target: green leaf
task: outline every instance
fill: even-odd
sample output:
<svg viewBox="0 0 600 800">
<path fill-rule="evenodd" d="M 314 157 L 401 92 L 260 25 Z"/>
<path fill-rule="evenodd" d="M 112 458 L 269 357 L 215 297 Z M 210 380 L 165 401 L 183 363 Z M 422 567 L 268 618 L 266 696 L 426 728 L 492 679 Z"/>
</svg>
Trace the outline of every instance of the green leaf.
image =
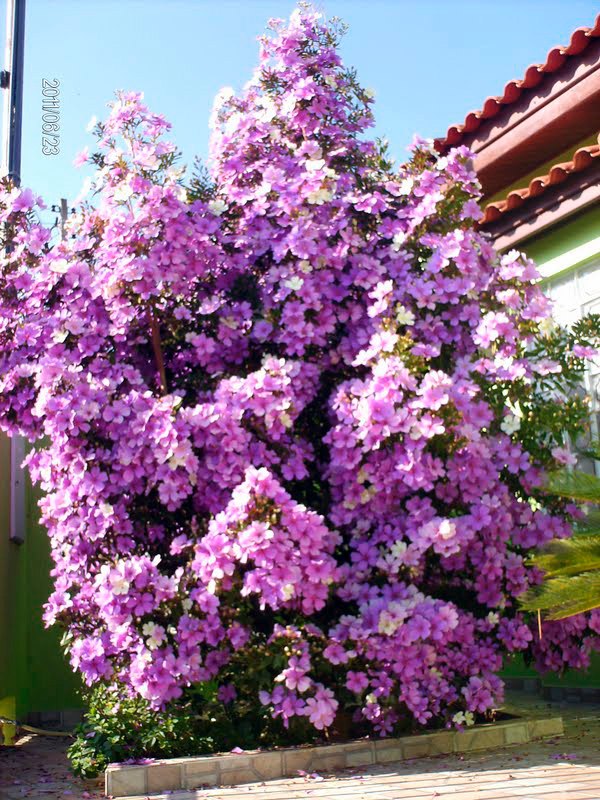
<svg viewBox="0 0 600 800">
<path fill-rule="evenodd" d="M 596 441 L 592 441 L 586 448 L 579 451 L 582 456 L 592 459 L 596 460 L 600 460 L 600 442 Z"/>
<path fill-rule="evenodd" d="M 549 493 L 580 501 L 595 502 L 600 504 L 600 478 L 580 471 L 569 472 L 565 470 L 560 471 L 549 474 L 546 489 Z"/>
<path fill-rule="evenodd" d="M 569 539 L 560 540 L 552 540 L 534 559 L 534 564 L 544 570 L 547 579 L 562 576 L 575 575 L 587 572 L 600 571 L 600 531 L 583 536 L 575 536 Z"/>
<path fill-rule="evenodd" d="M 600 510 L 587 507 L 590 508 L 589 509 L 584 518 L 580 520 L 575 521 L 574 528 L 576 535 L 580 536 L 600 534 Z"/>
<path fill-rule="evenodd" d="M 549 579 L 540 586 L 526 593 L 520 601 L 520 605 L 524 610 L 545 612 L 544 617 L 550 620 L 560 620 L 576 614 L 583 613 L 600 607 L 600 572 L 585 572 L 576 576 L 565 576 Z"/>
</svg>

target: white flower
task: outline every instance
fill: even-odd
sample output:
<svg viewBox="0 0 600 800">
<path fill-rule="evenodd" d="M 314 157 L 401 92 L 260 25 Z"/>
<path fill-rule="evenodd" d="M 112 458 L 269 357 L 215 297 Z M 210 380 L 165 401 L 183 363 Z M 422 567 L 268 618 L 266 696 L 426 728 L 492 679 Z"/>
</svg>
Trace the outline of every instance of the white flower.
<svg viewBox="0 0 600 800">
<path fill-rule="evenodd" d="M 294 109 L 296 105 L 296 98 L 292 95 L 288 95 L 282 103 L 281 106 L 281 113 L 287 117 Z"/>
<path fill-rule="evenodd" d="M 126 202 L 133 194 L 133 190 L 129 184 L 125 183 L 120 183 L 116 188 L 113 193 L 113 197 L 118 203 L 119 201 Z"/>
<path fill-rule="evenodd" d="M 333 191 L 325 188 L 323 188 L 314 191 L 307 196 L 307 201 L 312 204 L 320 205 L 332 199 L 333 197 Z"/>
<path fill-rule="evenodd" d="M 282 424 L 285 428 L 289 428 L 292 427 L 293 422 L 291 416 L 286 412 L 282 412 L 279 417 Z"/>
<path fill-rule="evenodd" d="M 261 185 L 256 188 L 255 193 L 255 197 L 260 197 L 267 196 L 271 192 L 272 188 L 272 184 L 267 181 L 263 181 Z"/>
<path fill-rule="evenodd" d="M 392 248 L 396 253 L 400 250 L 406 239 L 406 235 L 402 232 L 397 232 L 393 238 L 392 244 Z"/>
<path fill-rule="evenodd" d="M 373 704 L 377 703 L 377 696 L 373 693 L 371 693 L 367 695 L 366 694 L 365 701 L 367 704 Z"/>
<path fill-rule="evenodd" d="M 184 611 L 188 612 L 191 610 L 193 603 L 191 599 L 189 598 L 185 598 L 182 602 L 182 607 Z"/>
<path fill-rule="evenodd" d="M 332 75 L 329 75 L 325 77 L 325 82 L 328 86 L 332 88 L 336 88 L 337 86 L 337 82 L 336 78 Z"/>
<path fill-rule="evenodd" d="M 112 515 L 114 510 L 112 505 L 107 502 L 101 502 L 99 505 L 99 509 L 102 515 L 106 518 Z"/>
<path fill-rule="evenodd" d="M 127 594 L 130 585 L 128 580 L 122 575 L 118 573 L 112 573 L 109 580 L 114 594 L 117 595 L 122 595 Z"/>
<path fill-rule="evenodd" d="M 383 611 L 380 615 L 378 625 L 378 632 L 389 636 L 394 633 L 400 625 L 400 621 L 393 616 L 387 611 Z"/>
<path fill-rule="evenodd" d="M 142 628 L 143 635 L 147 637 L 146 642 L 147 645 L 150 650 L 158 649 L 163 640 L 164 631 L 162 627 L 153 622 L 146 622 Z"/>
<path fill-rule="evenodd" d="M 185 173 L 186 169 L 184 165 L 179 167 L 173 167 L 169 168 L 166 174 L 169 179 L 175 181 L 179 180 Z"/>
<path fill-rule="evenodd" d="M 365 488 L 361 494 L 361 503 L 364 504 L 370 501 L 370 500 L 376 493 L 376 488 L 373 484 L 370 488 Z"/>
<path fill-rule="evenodd" d="M 303 260 L 299 262 L 299 267 L 302 272 L 306 274 L 310 273 L 312 271 L 312 267 L 309 261 L 305 260 Z"/>
<path fill-rule="evenodd" d="M 66 339 L 70 333 L 66 329 L 62 328 L 63 329 L 56 330 L 52 335 L 52 341 L 55 343 L 63 343 Z"/>
<path fill-rule="evenodd" d="M 368 88 L 364 90 L 364 94 L 366 98 L 370 100 L 375 98 L 375 90 L 371 88 Z"/>
<path fill-rule="evenodd" d="M 91 133 L 97 125 L 98 121 L 97 117 L 95 115 L 91 117 L 85 128 L 86 132 Z"/>
<path fill-rule="evenodd" d="M 317 171 L 323 168 L 325 164 L 325 159 L 313 159 L 305 161 L 305 169 L 310 172 L 313 171 Z"/>
<path fill-rule="evenodd" d="M 50 270 L 56 273 L 63 274 L 67 272 L 69 268 L 69 264 L 67 260 L 63 259 L 59 259 L 51 261 L 50 266 Z"/>
<path fill-rule="evenodd" d="M 452 717 L 452 721 L 457 725 L 461 725 L 472 726 L 475 722 L 473 713 L 469 711 L 463 712 L 462 711 L 457 713 Z"/>
<path fill-rule="evenodd" d="M 263 97 L 259 102 L 260 105 L 262 105 L 263 109 L 259 116 L 259 120 L 266 123 L 270 122 L 274 119 L 277 114 L 277 110 L 274 101 L 269 97 Z"/>
<path fill-rule="evenodd" d="M 414 325 L 415 319 L 413 312 L 409 311 L 403 305 L 399 304 L 396 307 L 396 321 L 401 325 L 405 325 L 409 326 Z"/>
<path fill-rule="evenodd" d="M 557 326 L 555 320 L 551 317 L 546 317 L 539 325 L 539 330 L 542 335 L 547 337 L 551 335 L 555 330 Z"/>
<path fill-rule="evenodd" d="M 505 416 L 500 426 L 501 430 L 509 436 L 516 432 L 520 429 L 521 423 L 520 417 L 514 414 L 510 413 Z"/>
<path fill-rule="evenodd" d="M 284 286 L 292 290 L 293 291 L 297 291 L 301 289 L 304 283 L 304 280 L 298 276 L 294 276 L 284 281 Z"/>
<path fill-rule="evenodd" d="M 186 441 L 181 441 L 170 451 L 168 458 L 168 462 L 170 469 L 175 470 L 180 467 L 185 466 L 189 459 L 191 454 L 189 443 Z"/>
<path fill-rule="evenodd" d="M 486 618 L 486 619 L 489 624 L 493 626 L 498 625 L 500 619 L 498 614 L 494 612 L 489 612 Z"/>
<path fill-rule="evenodd" d="M 226 202 L 221 199 L 216 199 L 208 202 L 208 208 L 211 213 L 216 216 L 221 216 L 229 208 Z"/>
<path fill-rule="evenodd" d="M 456 525 L 452 521 L 447 519 L 443 519 L 439 526 L 438 531 L 438 536 L 442 539 L 447 539 L 451 538 L 455 535 L 456 531 Z"/>
<path fill-rule="evenodd" d="M 281 591 L 284 600 L 287 601 L 293 597 L 295 593 L 295 589 L 293 584 L 289 583 L 282 586 Z"/>
<path fill-rule="evenodd" d="M 407 543 L 401 540 L 397 540 L 393 545 L 390 550 L 390 555 L 394 561 L 402 559 L 407 550 Z"/>
<path fill-rule="evenodd" d="M 399 192 L 400 195 L 408 195 L 411 191 L 413 187 L 414 183 L 413 178 L 406 178 L 400 183 Z"/>
<path fill-rule="evenodd" d="M 228 135 L 233 134 L 237 128 L 241 119 L 241 116 L 239 112 L 233 112 L 228 118 L 223 127 L 224 132 Z"/>
</svg>

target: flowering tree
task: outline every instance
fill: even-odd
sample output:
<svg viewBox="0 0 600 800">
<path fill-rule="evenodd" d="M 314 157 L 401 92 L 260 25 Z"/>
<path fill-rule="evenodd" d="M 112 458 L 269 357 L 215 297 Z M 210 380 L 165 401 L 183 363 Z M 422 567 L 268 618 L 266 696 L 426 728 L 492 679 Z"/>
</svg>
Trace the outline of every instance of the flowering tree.
<svg viewBox="0 0 600 800">
<path fill-rule="evenodd" d="M 561 435 L 583 430 L 587 406 L 574 392 L 594 340 L 589 323 L 570 333 L 553 328 L 534 266 L 515 251 L 500 257 L 477 227 L 479 188 L 467 150 L 459 148 L 440 159 L 427 142 L 417 141 L 410 162 L 395 170 L 381 144 L 362 138 L 372 121 L 372 98 L 342 64 L 337 49 L 340 30 L 306 9 L 262 39 L 260 66 L 240 97 L 224 90 L 214 109 L 210 176 L 200 173 L 186 185 L 164 118 L 148 111 L 138 94 L 120 93 L 106 121 L 97 125 L 98 150 L 80 157 L 96 164 L 92 201 L 81 204 L 64 241 L 55 243 L 33 213 L 42 200 L 6 184 L 0 202 L 6 251 L 0 275 L 0 417 L 3 428 L 39 444 L 26 459 L 33 479 L 45 490 L 40 506 L 52 543 L 54 587 L 45 621 L 62 625 L 71 662 L 89 684 L 119 682 L 158 708 L 200 684 L 216 680 L 221 702 L 233 702 L 241 691 L 285 723 L 302 719 L 320 730 L 331 726 L 338 710 L 350 710 L 384 735 L 409 713 L 420 722 L 466 723 L 501 700 L 500 669 L 504 652 L 535 650 L 539 663 L 558 669 L 585 664 L 600 618 L 593 615 L 549 628 L 540 644 L 518 609 L 516 598 L 541 577 L 525 560 L 528 550 L 550 539 L 569 535 L 565 503 L 539 489 L 544 471 L 566 458 Z"/>
</svg>

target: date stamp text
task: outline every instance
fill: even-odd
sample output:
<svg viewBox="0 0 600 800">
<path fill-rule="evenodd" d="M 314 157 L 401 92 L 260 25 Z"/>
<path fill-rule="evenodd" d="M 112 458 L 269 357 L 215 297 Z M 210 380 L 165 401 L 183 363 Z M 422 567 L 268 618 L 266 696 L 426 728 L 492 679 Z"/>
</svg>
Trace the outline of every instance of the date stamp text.
<svg viewBox="0 0 600 800">
<path fill-rule="evenodd" d="M 44 78 L 42 81 L 42 151 L 43 155 L 58 155 L 60 152 L 60 81 L 56 78 L 51 80 Z"/>
</svg>

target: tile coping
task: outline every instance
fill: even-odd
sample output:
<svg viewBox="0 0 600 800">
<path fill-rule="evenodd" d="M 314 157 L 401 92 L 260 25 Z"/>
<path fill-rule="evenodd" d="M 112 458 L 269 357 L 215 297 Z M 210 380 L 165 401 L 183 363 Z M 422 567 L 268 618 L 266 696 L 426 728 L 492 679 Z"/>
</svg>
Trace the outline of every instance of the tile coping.
<svg viewBox="0 0 600 800">
<path fill-rule="evenodd" d="M 105 795 L 119 798 L 214 786 L 227 786 L 297 776 L 299 771 L 331 771 L 424 757 L 522 744 L 538 739 L 564 735 L 562 718 L 558 716 L 534 718 L 517 718 L 500 722 L 480 725 L 461 731 L 444 730 L 390 739 L 362 739 L 339 744 L 300 747 L 261 751 L 244 751 L 239 754 L 229 753 L 205 756 L 158 760 L 142 765 L 110 765 L 105 772 Z"/>
</svg>

